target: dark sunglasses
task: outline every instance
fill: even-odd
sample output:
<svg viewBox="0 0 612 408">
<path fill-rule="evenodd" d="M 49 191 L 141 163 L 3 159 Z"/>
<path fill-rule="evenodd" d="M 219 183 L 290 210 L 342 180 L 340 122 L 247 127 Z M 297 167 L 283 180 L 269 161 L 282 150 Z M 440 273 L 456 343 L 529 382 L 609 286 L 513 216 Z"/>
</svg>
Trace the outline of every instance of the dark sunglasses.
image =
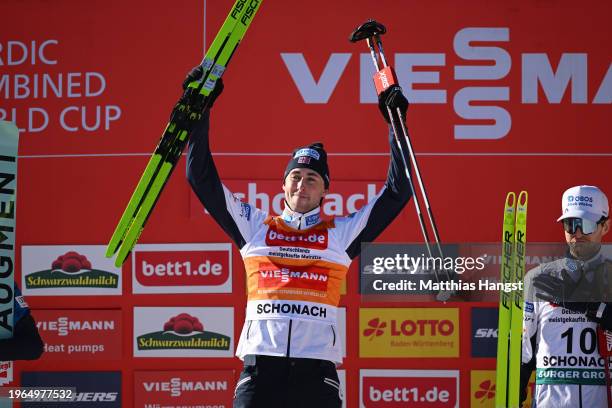
<svg viewBox="0 0 612 408">
<path fill-rule="evenodd" d="M 591 221 L 586 219 L 580 218 L 567 218 L 562 220 L 564 229 L 567 233 L 571 234 L 575 234 L 578 228 L 582 229 L 581 230 L 582 234 L 589 235 L 596 231 L 598 227 L 599 223 Z"/>
</svg>

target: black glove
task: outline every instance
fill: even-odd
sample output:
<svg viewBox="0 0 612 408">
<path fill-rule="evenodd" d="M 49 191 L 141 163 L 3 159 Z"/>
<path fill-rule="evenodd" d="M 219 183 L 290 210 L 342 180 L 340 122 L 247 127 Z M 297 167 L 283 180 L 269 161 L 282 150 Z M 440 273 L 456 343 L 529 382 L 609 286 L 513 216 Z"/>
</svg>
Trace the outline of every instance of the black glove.
<svg viewBox="0 0 612 408">
<path fill-rule="evenodd" d="M 576 293 L 577 283 L 572 278 L 566 270 L 561 270 L 562 279 L 551 275 L 543 274 L 536 276 L 533 280 L 533 285 L 536 289 L 535 296 L 539 299 L 553 303 L 574 311 L 583 313 L 587 312 L 591 303 L 582 301 L 573 301 L 579 299 L 584 300 L 584 298 Z"/>
<path fill-rule="evenodd" d="M 203 69 L 201 65 L 198 65 L 191 70 L 187 75 L 185 79 L 182 84 L 183 90 L 187 90 L 188 86 L 191 82 L 196 81 L 201 79 L 203 73 Z M 222 78 L 218 78 L 213 89 L 208 98 L 209 100 L 207 106 L 209 110 L 213 105 L 218 96 L 223 92 L 224 86 Z"/>
<path fill-rule="evenodd" d="M 183 91 L 184 90 L 186 90 L 189 84 L 190 83 L 194 81 L 202 79 L 201 78 L 203 73 L 203 69 L 201 65 L 199 65 L 195 67 L 191 69 L 191 70 L 186 76 L 182 84 Z"/>
<path fill-rule="evenodd" d="M 391 108 L 391 110 L 395 115 L 397 108 L 399 108 L 403 118 L 405 121 L 408 105 L 408 101 L 403 94 L 400 85 L 392 85 L 380 94 L 378 98 L 379 104 L 378 102 L 379 109 L 387 122 L 390 123 L 389 113 L 388 115 L 387 107 Z"/>
</svg>

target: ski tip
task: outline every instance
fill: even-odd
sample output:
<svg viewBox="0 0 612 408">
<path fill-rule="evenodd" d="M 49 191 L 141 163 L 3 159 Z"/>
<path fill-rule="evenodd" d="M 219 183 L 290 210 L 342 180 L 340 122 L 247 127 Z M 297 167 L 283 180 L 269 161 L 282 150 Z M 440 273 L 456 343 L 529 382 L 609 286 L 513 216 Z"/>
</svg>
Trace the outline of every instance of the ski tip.
<svg viewBox="0 0 612 408">
<path fill-rule="evenodd" d="M 518 199 L 518 205 L 522 206 L 526 206 L 527 205 L 528 197 L 528 192 L 525 190 L 524 190 L 520 192 Z"/>
<path fill-rule="evenodd" d="M 516 202 L 516 194 L 513 192 L 508 192 L 506 196 L 505 207 L 514 207 Z"/>
</svg>

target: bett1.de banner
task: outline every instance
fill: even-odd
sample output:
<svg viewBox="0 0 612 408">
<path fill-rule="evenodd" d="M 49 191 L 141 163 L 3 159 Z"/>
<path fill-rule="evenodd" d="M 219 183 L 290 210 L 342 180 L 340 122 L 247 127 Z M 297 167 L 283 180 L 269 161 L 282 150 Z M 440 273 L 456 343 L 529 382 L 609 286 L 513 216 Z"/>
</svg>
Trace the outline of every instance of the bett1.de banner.
<svg viewBox="0 0 612 408">
<path fill-rule="evenodd" d="M 201 387 L 209 403 L 229 404 L 240 365 L 232 355 L 244 317 L 245 291 L 244 272 L 238 252 L 189 191 L 182 159 L 139 240 L 142 245 L 119 271 L 103 259 L 104 248 L 177 101 L 185 74 L 199 62 L 233 2 L 212 0 L 102 2 L 10 0 L 0 3 L 0 119 L 15 122 L 20 130 L 17 247 L 17 276 L 48 346 L 40 361 L 16 364 L 15 377 L 40 386 L 51 376 L 31 373 L 63 370 L 67 381 L 79 371 L 116 371 L 108 390 L 97 390 L 110 401 L 122 401 L 123 406 L 170 403 Z M 410 103 L 407 123 L 442 239 L 447 242 L 498 242 L 504 198 L 508 191 L 529 190 L 529 235 L 532 242 L 563 239 L 556 221 L 562 191 L 576 184 L 592 184 L 611 194 L 612 148 L 609 125 L 612 84 L 610 6 L 608 2 L 532 1 L 517 3 L 473 1 L 319 1 L 300 2 L 265 0 L 224 76 L 225 88 L 211 114 L 211 147 L 223 181 L 243 199 L 273 212 L 282 209 L 281 174 L 293 148 L 321 140 L 328 152 L 332 184 L 323 209 L 327 215 L 346 214 L 359 208 L 383 186 L 388 166 L 387 127 L 378 110 L 372 79 L 374 69 L 366 45 L 347 41 L 351 30 L 371 17 L 387 25 L 383 39 L 385 52 Z M 416 333 L 400 329 L 422 315 L 396 304 L 361 305 L 356 265 L 352 266 L 340 305 L 346 308 L 346 359 L 341 371 L 348 406 L 399 406 L 383 397 L 385 390 L 402 389 L 420 401 L 413 406 L 493 406 L 494 352 L 483 355 L 477 334 L 495 329 L 493 305 L 421 305 L 428 320 L 437 322 Z M 177 350 L 153 351 L 148 348 L 171 318 L 185 312 L 217 341 L 217 346 L 176 359 Z M 59 256 L 73 251 L 87 258 L 91 271 L 78 282 L 99 282 L 98 287 L 44 287 L 45 277 L 51 276 Z M 421 237 L 412 202 L 378 240 L 382 242 L 419 242 Z M 442 350 L 389 348 L 394 339 L 400 343 L 416 336 L 442 339 L 452 344 Z M 188 282 L 186 270 L 205 276 Z M 102 404 L 82 395 L 81 403 Z"/>
</svg>

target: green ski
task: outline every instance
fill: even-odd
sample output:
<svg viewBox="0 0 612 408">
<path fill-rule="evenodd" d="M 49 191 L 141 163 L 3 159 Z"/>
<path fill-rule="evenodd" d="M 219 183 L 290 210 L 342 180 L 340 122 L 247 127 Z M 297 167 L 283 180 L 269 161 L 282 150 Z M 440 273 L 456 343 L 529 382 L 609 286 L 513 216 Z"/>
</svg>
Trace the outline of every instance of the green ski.
<svg viewBox="0 0 612 408">
<path fill-rule="evenodd" d="M 496 408 L 519 408 L 521 347 L 523 311 L 523 291 L 519 289 L 511 292 L 500 291 L 496 377 L 496 395 L 495 404 Z M 527 191 L 522 191 L 517 200 L 515 192 L 511 192 L 507 194 L 504 211 L 502 242 L 502 249 L 501 282 L 505 284 L 523 282 L 525 267 L 527 196 Z"/>
<path fill-rule="evenodd" d="M 524 301 L 523 290 L 513 290 L 513 301 L 511 309 L 510 340 L 510 345 L 508 377 L 508 397 L 509 407 L 519 407 L 520 387 L 520 371 L 522 348 L 523 307 Z M 513 282 L 524 282 L 525 268 L 526 236 L 527 205 L 528 199 L 528 195 L 526 191 L 522 191 L 519 195 L 516 206 L 514 266 L 514 271 Z"/>
<path fill-rule="evenodd" d="M 509 338 L 510 332 L 512 305 L 512 300 L 509 292 L 500 291 L 498 330 L 497 363 L 496 368 L 496 396 L 495 407 L 502 408 L 507 406 L 508 376 Z M 514 268 L 514 250 L 515 228 L 516 196 L 514 192 L 509 192 L 506 198 L 503 221 L 501 269 L 501 282 L 504 284 L 511 282 Z"/>
<path fill-rule="evenodd" d="M 177 163 L 193 126 L 201 116 L 207 105 L 208 97 L 214 88 L 217 80 L 222 76 L 234 52 L 244 35 L 260 5 L 262 0 L 237 0 L 208 50 L 201 64 L 204 74 L 200 80 L 191 82 L 184 94 L 173 110 L 170 121 L 125 210 L 107 247 L 106 256 L 111 257 L 117 252 L 115 266 L 121 266 L 136 243 L 152 210 Z"/>
</svg>

